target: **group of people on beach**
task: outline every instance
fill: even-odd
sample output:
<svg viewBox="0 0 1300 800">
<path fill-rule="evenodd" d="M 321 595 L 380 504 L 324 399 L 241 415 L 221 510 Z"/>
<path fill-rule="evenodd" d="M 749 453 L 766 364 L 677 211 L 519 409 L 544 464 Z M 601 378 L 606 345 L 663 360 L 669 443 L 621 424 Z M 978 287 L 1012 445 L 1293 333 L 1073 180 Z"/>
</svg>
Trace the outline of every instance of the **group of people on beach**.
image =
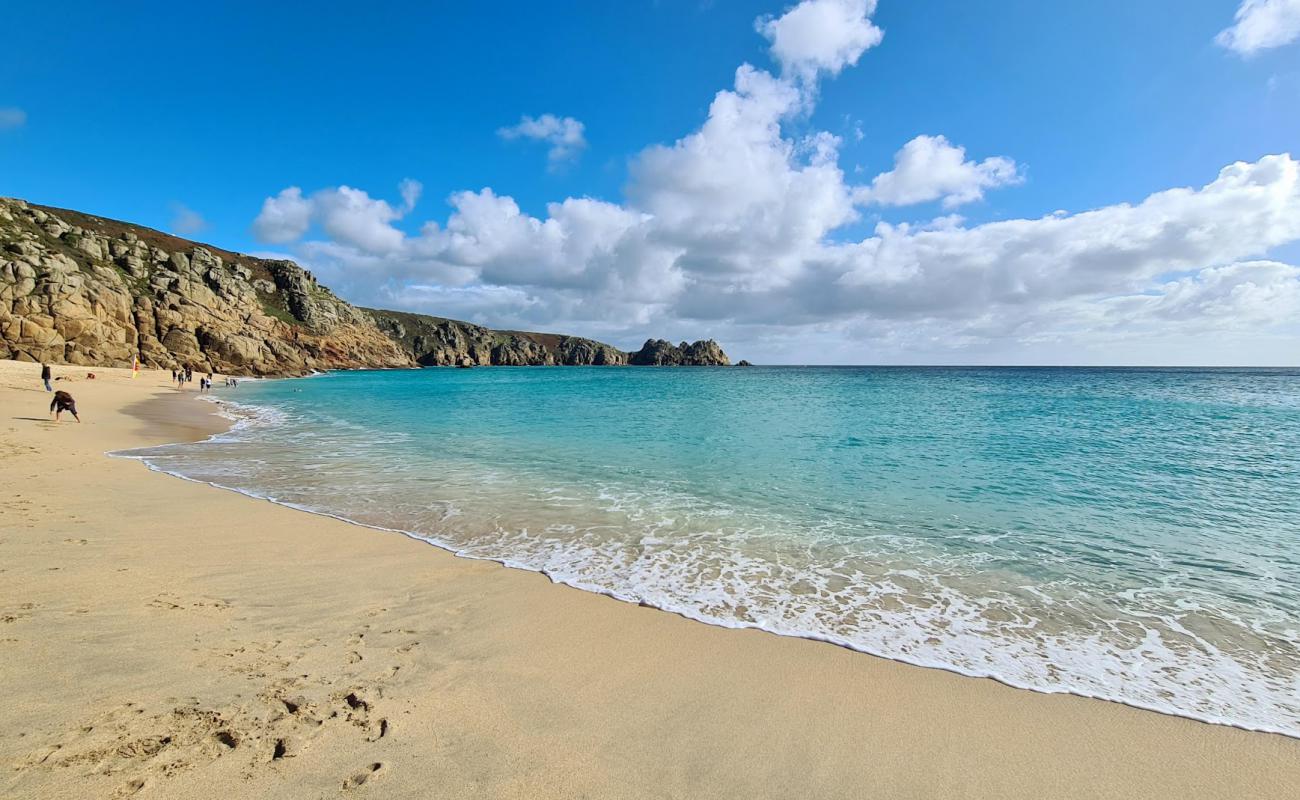
<svg viewBox="0 0 1300 800">
<path fill-rule="evenodd" d="M 178 389 L 183 390 L 186 383 L 191 383 L 193 380 L 193 371 L 192 367 L 188 365 L 172 369 L 172 380 L 177 383 Z M 213 383 L 213 374 L 210 372 L 204 376 L 200 376 L 199 380 L 201 393 L 205 393 L 211 390 Z M 226 378 L 226 386 L 231 386 L 235 385 L 232 378 Z"/>
<path fill-rule="evenodd" d="M 68 391 L 54 391 L 52 384 L 53 377 L 51 366 L 42 362 L 40 375 L 45 391 L 53 393 L 50 411 L 56 422 L 60 420 L 62 412 L 67 411 L 80 423 L 75 400 Z M 183 390 L 186 383 L 193 382 L 193 370 L 191 366 L 186 365 L 172 369 L 172 381 L 176 383 L 179 389 Z M 200 376 L 200 391 L 205 393 L 211 390 L 213 385 L 213 374 L 209 373 L 205 376 Z M 238 387 L 238 379 L 227 376 L 224 385 L 229 388 Z M 88 373 L 86 378 L 93 379 L 95 373 Z"/>
</svg>

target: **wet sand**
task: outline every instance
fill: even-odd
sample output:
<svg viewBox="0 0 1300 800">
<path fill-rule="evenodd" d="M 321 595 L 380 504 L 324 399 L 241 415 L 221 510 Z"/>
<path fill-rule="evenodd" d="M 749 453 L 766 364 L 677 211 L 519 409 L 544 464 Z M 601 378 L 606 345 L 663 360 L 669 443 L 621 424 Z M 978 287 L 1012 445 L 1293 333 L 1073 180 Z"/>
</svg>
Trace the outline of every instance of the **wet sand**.
<svg viewBox="0 0 1300 800">
<path fill-rule="evenodd" d="M 0 362 L 0 655 L 0 766 L 0 796 L 7 798 L 429 797 L 610 798 L 911 798 L 1286 797 L 1300 785 L 1300 741 L 1192 721 L 1083 698 L 1020 691 L 989 681 L 903 665 L 820 643 L 718 628 L 549 583 L 539 575 L 456 558 L 418 541 L 303 513 L 150 471 L 136 461 L 108 458 L 106 451 L 204 436 L 224 425 L 209 406 L 171 388 L 164 373 L 101 369 L 55 367 L 55 374 L 81 378 L 55 384 L 76 396 L 84 422 L 49 422 L 35 364 Z"/>
</svg>

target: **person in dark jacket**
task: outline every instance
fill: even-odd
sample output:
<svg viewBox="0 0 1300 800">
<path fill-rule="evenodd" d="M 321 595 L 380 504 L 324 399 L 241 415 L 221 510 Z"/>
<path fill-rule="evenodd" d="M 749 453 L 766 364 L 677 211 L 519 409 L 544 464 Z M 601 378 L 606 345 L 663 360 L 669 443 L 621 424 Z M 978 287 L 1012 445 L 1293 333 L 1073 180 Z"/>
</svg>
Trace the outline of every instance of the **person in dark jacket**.
<svg viewBox="0 0 1300 800">
<path fill-rule="evenodd" d="M 54 397 L 50 406 L 50 412 L 54 414 L 56 422 L 60 421 L 60 416 L 63 411 L 69 411 L 79 424 L 80 420 L 76 407 L 75 400 L 68 392 L 60 390 L 54 393 Z"/>
<path fill-rule="evenodd" d="M 46 391 L 48 392 L 53 391 L 51 383 L 52 374 L 50 366 L 48 364 L 42 363 L 41 376 Z"/>
</svg>

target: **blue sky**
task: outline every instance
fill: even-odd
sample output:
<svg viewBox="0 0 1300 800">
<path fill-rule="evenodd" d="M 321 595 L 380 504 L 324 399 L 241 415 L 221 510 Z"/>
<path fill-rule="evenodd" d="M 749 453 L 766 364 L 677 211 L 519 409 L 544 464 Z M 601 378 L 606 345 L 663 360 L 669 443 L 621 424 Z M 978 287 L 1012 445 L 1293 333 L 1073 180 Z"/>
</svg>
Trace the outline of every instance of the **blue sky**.
<svg viewBox="0 0 1300 800">
<path fill-rule="evenodd" d="M 1271 14 L 1230 44 L 1219 33 L 1233 26 L 1238 0 L 1086 3 L 806 0 L 806 10 L 839 14 L 810 44 L 831 48 L 852 22 L 883 32 L 878 43 L 846 39 L 844 64 L 819 54 L 780 58 L 776 34 L 755 21 L 796 22 L 793 3 L 663 0 L 645 3 L 501 4 L 301 4 L 22 4 L 6 12 L 12 31 L 0 62 L 0 193 L 137 222 L 242 251 L 285 253 L 308 263 L 350 300 L 474 318 L 483 323 L 587 332 L 629 347 L 647 336 L 717 336 L 735 355 L 773 361 L 1294 363 L 1300 354 L 1296 329 L 1253 308 L 1237 313 L 1204 294 L 1211 282 L 1232 297 L 1243 283 L 1268 289 L 1256 304 L 1280 308 L 1295 300 L 1300 247 L 1287 223 L 1261 217 L 1253 241 L 1215 243 L 1194 254 L 1153 253 L 1111 282 L 1095 280 L 1098 254 L 1049 279 L 1040 264 L 982 266 L 974 280 L 989 300 L 982 309 L 946 305 L 929 284 L 898 293 L 897 265 L 859 245 L 876 239 L 879 224 L 979 228 L 985 223 L 1135 205 L 1156 192 L 1211 184 L 1227 165 L 1300 150 L 1300 45 L 1285 41 L 1295 0 L 1247 0 Z M 686 139 L 702 129 L 717 93 L 735 89 L 742 63 L 798 94 L 776 113 L 781 131 L 757 157 L 786 142 L 788 168 L 745 161 L 737 169 L 777 169 L 776 186 L 816 162 L 814 136 L 829 133 L 849 213 L 797 219 L 816 199 L 742 205 L 711 227 L 631 220 L 595 223 L 552 218 L 547 204 L 577 197 L 604 201 L 601 213 L 671 217 L 673 209 L 763 192 L 732 173 L 709 176 L 702 196 L 694 179 L 717 160 L 688 161 Z M 316 205 L 302 235 L 254 235 L 264 201 L 293 186 L 308 198 L 346 186 L 389 204 L 378 223 L 401 233 L 402 240 L 364 235 Z M 902 188 L 854 193 L 894 166 L 895 153 L 922 134 L 930 155 L 964 147 L 957 164 L 1004 158 L 965 188 Z M 494 200 L 511 197 L 531 228 L 508 246 L 492 219 L 464 214 L 455 243 L 453 193 L 490 188 Z M 580 139 L 553 160 L 546 142 L 502 130 L 545 114 L 581 123 Z M 1032 296 L 1032 272 L 1045 283 L 1078 285 L 1078 290 L 1022 300 L 996 289 L 1011 282 Z M 1149 308 L 1131 298 L 1163 296 L 1180 279 L 1192 281 L 1180 307 Z M 598 240 L 592 248 L 550 252 L 554 238 Z M 1199 210 L 1157 222 L 1204 230 Z M 397 186 L 408 178 L 423 185 L 417 201 L 404 204 Z M 1091 241 L 1146 223 L 1118 218 Z M 766 240 L 775 219 L 790 222 L 790 239 Z M 1231 213 L 1278 215 L 1277 205 L 1241 208 Z M 1283 175 L 1276 194 L 1288 204 L 1296 191 Z M 960 245 L 971 258 L 984 236 L 971 234 Z M 932 279 L 944 268 L 942 259 L 919 266 Z M 1279 266 L 1208 273 L 1263 261 Z M 668 154 L 656 161 L 644 152 L 657 144 Z M 421 233 L 436 221 L 438 241 Z"/>
</svg>

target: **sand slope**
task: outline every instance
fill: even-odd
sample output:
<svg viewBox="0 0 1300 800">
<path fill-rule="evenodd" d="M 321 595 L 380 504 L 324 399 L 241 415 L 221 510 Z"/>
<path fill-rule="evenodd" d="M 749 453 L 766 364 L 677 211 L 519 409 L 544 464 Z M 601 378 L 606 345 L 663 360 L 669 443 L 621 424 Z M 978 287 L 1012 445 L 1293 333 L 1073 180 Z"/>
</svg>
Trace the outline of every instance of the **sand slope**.
<svg viewBox="0 0 1300 800">
<path fill-rule="evenodd" d="M 922 797 L 1285 797 L 1300 784 L 1300 741 L 1218 727 L 1075 697 L 1042 695 L 754 631 L 728 631 L 551 584 L 540 576 L 458 559 L 419 542 L 305 514 L 149 471 L 137 462 L 106 458 L 104 451 L 198 435 L 216 423 L 207 406 L 168 389 L 165 375 L 96 369 L 99 379 L 70 383 L 86 423 L 50 423 L 34 365 L 0 361 L 0 691 L 0 796 L 7 798 L 454 797 L 583 798 Z M 56 374 L 84 375 L 85 368 L 55 367 Z"/>
</svg>

